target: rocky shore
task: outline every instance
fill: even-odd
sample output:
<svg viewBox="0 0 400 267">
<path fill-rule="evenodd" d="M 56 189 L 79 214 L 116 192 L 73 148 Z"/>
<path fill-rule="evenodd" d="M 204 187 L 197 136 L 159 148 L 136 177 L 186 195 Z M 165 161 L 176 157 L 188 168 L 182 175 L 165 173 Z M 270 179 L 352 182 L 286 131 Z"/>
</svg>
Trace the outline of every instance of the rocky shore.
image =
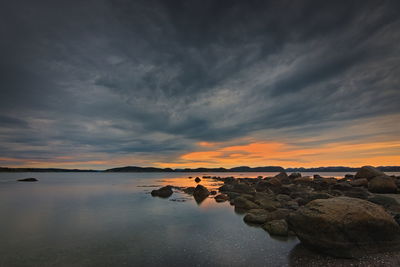
<svg viewBox="0 0 400 267">
<path fill-rule="evenodd" d="M 209 197 L 214 198 L 217 203 L 228 201 L 233 205 L 236 211 L 245 213 L 244 220 L 248 224 L 260 226 L 272 236 L 286 237 L 291 236 L 297 236 L 302 245 L 324 255 L 328 255 L 339 258 L 361 258 L 374 253 L 387 253 L 400 251 L 400 177 L 389 176 L 375 168 L 370 166 L 364 166 L 354 175 L 347 175 L 340 179 L 315 175 L 313 177 L 303 176 L 299 173 L 288 174 L 283 171 L 274 177 L 245 178 L 203 176 L 202 179 L 212 179 L 223 183 L 218 192 L 209 190 L 199 183 L 196 187 L 177 187 L 167 186 L 150 192 L 153 196 L 168 197 L 173 194 L 173 189 L 181 190 L 186 193 L 193 196 L 198 203 Z M 197 178 L 196 182 L 201 183 L 201 179 Z"/>
</svg>

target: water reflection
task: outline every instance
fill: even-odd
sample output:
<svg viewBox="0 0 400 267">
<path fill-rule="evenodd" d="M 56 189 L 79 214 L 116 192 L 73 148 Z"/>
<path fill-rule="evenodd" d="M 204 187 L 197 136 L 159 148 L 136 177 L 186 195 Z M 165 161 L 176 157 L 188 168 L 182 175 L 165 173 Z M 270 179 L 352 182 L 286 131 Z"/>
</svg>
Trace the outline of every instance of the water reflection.
<svg viewBox="0 0 400 267">
<path fill-rule="evenodd" d="M 197 184 L 185 174 L 180 175 L 170 174 L 54 173 L 14 174 L 0 174 L 0 186 L 0 236 L 2 237 L 0 266 L 105 266 L 116 265 L 141 266 L 145 265 L 154 266 L 242 266 L 247 264 L 257 266 L 283 266 L 288 264 L 287 256 L 297 240 L 282 242 L 271 239 L 262 229 L 250 227 L 243 223 L 242 216 L 235 213 L 229 203 L 216 203 L 211 197 L 205 198 L 199 207 L 194 198 L 177 189 L 169 199 L 152 198 L 149 192 L 155 187 L 144 187 L 148 185 L 160 187 L 168 184 L 176 186 L 196 186 Z M 30 176 L 39 178 L 39 182 L 30 185 L 14 182 L 18 177 Z M 210 189 L 220 186 L 212 180 L 203 179 L 200 183 Z"/>
</svg>

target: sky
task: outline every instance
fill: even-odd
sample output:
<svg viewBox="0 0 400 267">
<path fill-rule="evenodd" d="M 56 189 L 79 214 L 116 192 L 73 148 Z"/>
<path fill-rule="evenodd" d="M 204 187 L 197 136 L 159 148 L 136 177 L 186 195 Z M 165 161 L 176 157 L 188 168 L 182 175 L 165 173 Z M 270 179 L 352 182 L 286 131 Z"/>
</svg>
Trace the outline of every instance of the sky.
<svg viewBox="0 0 400 267">
<path fill-rule="evenodd" d="M 373 165 L 378 166 L 400 165 L 400 1 L 320 1 L 316 1 L 158 0 L 10 0 L 0 2 L 0 166 L 19 167 L 46 167 L 100 169 L 120 166 L 191 167 L 278 166 L 288 167 L 351 166 Z"/>
</svg>

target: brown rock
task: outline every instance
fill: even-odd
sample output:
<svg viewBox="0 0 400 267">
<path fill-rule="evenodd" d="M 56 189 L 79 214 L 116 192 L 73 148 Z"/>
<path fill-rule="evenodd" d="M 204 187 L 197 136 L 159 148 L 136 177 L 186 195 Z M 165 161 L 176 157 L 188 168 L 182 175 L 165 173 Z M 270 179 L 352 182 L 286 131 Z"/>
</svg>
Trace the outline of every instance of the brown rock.
<svg viewBox="0 0 400 267">
<path fill-rule="evenodd" d="M 283 219 L 279 219 L 281 220 L 275 220 L 267 222 L 262 226 L 264 230 L 266 230 L 270 235 L 283 236 L 288 236 L 288 226 L 287 222 Z"/>
<path fill-rule="evenodd" d="M 351 180 L 349 183 L 353 186 L 368 186 L 368 180 L 365 178 L 361 178 L 359 179 Z"/>
<path fill-rule="evenodd" d="M 298 211 L 288 217 L 289 228 L 294 231 L 302 243 L 310 247 L 330 255 L 341 257 L 358 257 L 369 253 L 396 250 L 400 247 L 400 227 L 394 220 L 382 207 L 364 200 L 354 198 L 342 197 L 315 200 L 298 209 Z"/>
<path fill-rule="evenodd" d="M 368 189 L 370 192 L 377 193 L 396 193 L 397 191 L 397 187 L 395 182 L 393 178 L 388 176 L 379 176 L 370 180 L 368 184 Z"/>
</svg>

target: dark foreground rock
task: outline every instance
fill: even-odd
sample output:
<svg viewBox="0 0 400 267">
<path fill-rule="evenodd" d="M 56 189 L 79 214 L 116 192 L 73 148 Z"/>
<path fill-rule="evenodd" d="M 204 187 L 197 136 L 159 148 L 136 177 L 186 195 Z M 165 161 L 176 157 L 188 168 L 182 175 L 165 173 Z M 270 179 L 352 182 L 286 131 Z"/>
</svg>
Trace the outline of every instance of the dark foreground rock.
<svg viewBox="0 0 400 267">
<path fill-rule="evenodd" d="M 321 252 L 334 256 L 348 258 L 359 257 L 369 253 L 384 252 L 396 250 L 400 249 L 400 228 L 393 218 L 382 207 L 367 201 L 355 198 L 341 197 L 326 199 L 320 199 L 312 201 L 293 214 L 288 216 L 289 228 L 294 231 L 303 244 Z"/>
<path fill-rule="evenodd" d="M 195 199 L 197 203 L 199 203 L 201 202 L 210 195 L 210 194 L 209 190 L 205 187 L 201 185 L 197 185 L 195 189 L 194 188 L 193 196 Z"/>
<path fill-rule="evenodd" d="M 39 180 L 35 178 L 22 178 L 24 179 L 19 179 L 16 181 L 21 182 L 36 182 Z"/>
<path fill-rule="evenodd" d="M 166 198 L 170 197 L 173 193 L 172 188 L 173 187 L 169 185 L 167 186 L 159 188 L 161 189 L 153 190 L 151 191 L 151 195 L 154 196 L 165 198 Z"/>
</svg>

